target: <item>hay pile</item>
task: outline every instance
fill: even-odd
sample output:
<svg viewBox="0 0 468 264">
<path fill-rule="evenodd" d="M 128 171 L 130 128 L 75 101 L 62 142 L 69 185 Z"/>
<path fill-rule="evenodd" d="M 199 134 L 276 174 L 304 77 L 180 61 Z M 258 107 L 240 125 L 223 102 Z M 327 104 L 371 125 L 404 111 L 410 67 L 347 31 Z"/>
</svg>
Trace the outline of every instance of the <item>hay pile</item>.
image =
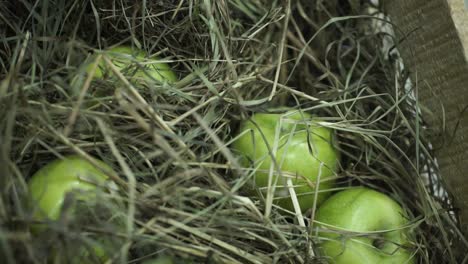
<svg viewBox="0 0 468 264">
<path fill-rule="evenodd" d="M 0 6 L 0 87 L 0 251 L 5 263 L 45 263 L 52 251 L 57 260 L 78 259 L 77 248 L 90 247 L 104 239 L 106 253 L 116 262 L 138 263 L 157 255 L 168 255 L 196 263 L 314 263 L 324 261 L 314 250 L 317 239 L 310 228 L 311 214 L 304 215 L 306 226 L 301 226 L 294 216 L 281 213 L 274 206 L 271 214 L 265 216 L 265 205 L 255 197 L 247 197 L 244 188 L 249 172 L 241 169 L 230 147 L 240 120 L 274 106 L 291 106 L 324 117 L 322 124 L 337 130 L 342 156 L 338 190 L 353 185 L 365 185 L 389 194 L 403 205 L 412 218 L 411 229 L 420 263 L 461 263 L 468 245 L 457 229 L 456 213 L 448 196 L 440 196 L 441 185 L 426 137 L 427 130 L 422 122 L 411 90 L 404 89 L 409 75 L 400 67 L 398 57 L 381 52 L 385 34 L 375 33 L 370 27 L 371 18 L 363 15 L 371 4 L 357 1 L 180 0 L 138 1 L 88 1 L 45 0 L 41 1 L 3 1 Z M 113 175 L 119 190 L 99 194 L 91 203 L 79 204 L 80 215 L 71 218 L 65 212 L 59 221 L 48 223 L 47 233 L 36 234 L 31 231 L 33 220 L 26 182 L 33 173 L 52 160 L 71 153 L 99 158 L 112 166 L 118 175 Z M 172 85 L 129 81 L 122 76 L 75 83 L 84 59 L 92 52 L 116 44 L 132 45 L 164 59 L 176 71 L 180 81 Z M 106 96 L 93 97 L 96 91 Z M 92 263 L 96 256 L 86 256 Z"/>
</svg>

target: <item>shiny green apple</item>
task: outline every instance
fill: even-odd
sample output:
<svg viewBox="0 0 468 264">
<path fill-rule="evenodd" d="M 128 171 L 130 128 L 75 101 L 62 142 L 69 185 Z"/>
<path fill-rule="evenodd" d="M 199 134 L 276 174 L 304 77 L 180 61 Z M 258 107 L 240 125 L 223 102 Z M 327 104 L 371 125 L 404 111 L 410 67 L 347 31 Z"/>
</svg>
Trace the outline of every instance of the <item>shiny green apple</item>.
<svg viewBox="0 0 468 264">
<path fill-rule="evenodd" d="M 152 79 L 162 83 L 164 82 L 173 83 L 177 81 L 177 77 L 175 73 L 167 63 L 159 62 L 160 59 L 155 57 L 148 58 L 148 54 L 144 51 L 128 46 L 116 46 L 118 47 L 111 48 L 105 51 L 105 55 L 109 57 L 111 61 L 124 76 L 130 76 L 139 79 L 145 80 Z M 104 78 L 105 76 L 109 76 L 113 73 L 108 64 L 103 58 L 98 62 L 98 66 L 94 73 L 94 77 L 99 78 Z M 85 72 L 90 73 L 93 67 L 93 63 L 89 63 Z"/>
<path fill-rule="evenodd" d="M 107 186 L 115 188 L 115 184 L 109 180 L 107 175 L 101 169 L 108 171 L 113 171 L 110 167 L 101 161 L 95 159 L 97 167 L 88 161 L 76 155 L 63 157 L 65 159 L 58 159 L 46 165 L 36 172 L 31 178 L 28 183 L 29 190 L 33 203 L 38 206 L 34 216 L 38 220 L 48 219 L 55 220 L 59 218 L 64 201 L 68 193 L 75 193 L 75 199 L 88 201 L 93 198 L 93 193 L 98 188 Z M 95 242 L 89 248 L 81 247 L 77 249 L 79 253 L 72 261 L 65 260 L 70 263 L 91 263 L 90 261 L 97 258 L 103 262 L 108 259 L 107 254 L 104 249 L 104 243 L 99 242 Z M 61 255 L 56 252 L 51 256 L 55 263 L 63 263 Z M 42 232 L 45 226 L 38 224 L 32 226 L 34 232 Z"/>
<path fill-rule="evenodd" d="M 333 195 L 320 206 L 316 213 L 316 220 L 320 228 L 319 237 L 321 238 L 320 249 L 323 255 L 327 256 L 331 259 L 330 263 L 341 264 L 410 264 L 415 263 L 415 258 L 410 251 L 404 248 L 408 243 L 407 231 L 406 227 L 408 220 L 399 204 L 385 194 L 367 188 L 360 187 L 345 190 Z"/>
<path fill-rule="evenodd" d="M 94 191 L 98 185 L 102 186 L 109 183 L 108 178 L 105 173 L 86 160 L 78 156 L 72 156 L 68 156 L 63 159 L 58 159 L 48 164 L 36 172 L 31 178 L 28 183 L 30 194 L 34 203 L 38 205 L 38 210 L 35 216 L 39 219 L 47 218 L 54 220 L 58 219 L 66 194 L 74 190 L 87 191 Z M 105 170 L 112 171 L 110 167 L 101 161 L 96 160 L 98 165 Z M 89 199 L 88 195 L 79 194 L 79 199 Z"/>
<path fill-rule="evenodd" d="M 314 193 L 319 175 L 320 181 L 317 204 L 321 203 L 328 195 L 328 190 L 334 186 L 333 178 L 337 172 L 339 154 L 334 145 L 335 138 L 334 131 L 318 124 L 317 119 L 308 114 L 290 110 L 283 114 L 271 113 L 256 113 L 248 120 L 242 122 L 240 128 L 240 138 L 234 142 L 233 147 L 241 156 L 241 164 L 246 167 L 255 168 L 254 181 L 254 186 L 265 194 L 265 190 L 268 184 L 270 166 L 275 162 L 274 171 L 272 178 L 276 185 L 274 202 L 287 210 L 293 211 L 293 206 L 286 182 L 287 177 L 291 178 L 302 212 L 312 207 L 315 200 Z M 278 131 L 277 143 L 278 147 L 273 160 L 269 150 L 274 151 L 276 131 Z"/>
</svg>

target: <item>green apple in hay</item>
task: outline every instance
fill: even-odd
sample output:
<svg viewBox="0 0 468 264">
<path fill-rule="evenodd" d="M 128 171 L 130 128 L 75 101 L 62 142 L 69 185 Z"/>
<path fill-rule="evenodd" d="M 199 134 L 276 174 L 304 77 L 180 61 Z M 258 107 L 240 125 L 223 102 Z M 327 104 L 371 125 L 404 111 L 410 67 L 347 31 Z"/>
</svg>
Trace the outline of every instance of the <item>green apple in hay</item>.
<svg viewBox="0 0 468 264">
<path fill-rule="evenodd" d="M 109 171 L 113 171 L 108 165 L 99 160 L 95 160 L 100 169 L 88 161 L 76 155 L 68 156 L 63 159 L 58 159 L 48 164 L 36 172 L 31 178 L 28 183 L 30 195 L 34 203 L 37 204 L 38 209 L 35 216 L 39 219 L 47 218 L 54 220 L 58 219 L 66 194 L 73 191 L 79 190 L 80 192 L 77 198 L 82 199 L 90 199 L 98 186 L 104 186 L 107 184 L 113 184 L 108 177 L 100 168 Z"/>
<path fill-rule="evenodd" d="M 96 188 L 107 186 L 115 188 L 115 185 L 101 169 L 108 171 L 113 171 L 110 167 L 102 161 L 96 160 L 97 167 L 87 160 L 76 155 L 72 155 L 53 161 L 40 169 L 32 176 L 28 183 L 29 190 L 33 203 L 38 206 L 34 216 L 37 220 L 51 219 L 56 221 L 59 217 L 65 200 L 68 193 L 74 193 L 77 200 L 88 200 L 94 198 L 93 193 L 99 189 Z M 98 258 L 102 260 L 108 259 L 102 243 L 96 242 L 92 247 L 93 253 L 88 249 L 83 247 L 79 249 L 79 262 L 84 259 Z M 33 226 L 33 231 L 40 232 L 44 229 L 43 225 L 38 224 Z M 61 256 L 56 253 L 52 256 L 56 259 Z"/>
<path fill-rule="evenodd" d="M 168 256 L 162 256 L 157 258 L 147 260 L 142 263 L 144 264 L 175 264 L 174 259 Z"/>
<path fill-rule="evenodd" d="M 166 82 L 173 83 L 177 81 L 177 77 L 175 73 L 167 63 L 158 61 L 161 59 L 154 57 L 148 58 L 148 55 L 145 51 L 127 46 L 116 46 L 105 51 L 105 56 L 108 56 L 110 60 L 120 72 L 122 72 L 124 76 L 129 77 L 146 80 L 150 78 L 154 80 L 162 83 Z M 98 65 L 94 73 L 94 77 L 99 78 L 103 78 L 114 74 L 108 63 L 102 58 L 98 63 Z M 93 63 L 89 63 L 86 70 L 89 74 L 94 66 Z"/>
<path fill-rule="evenodd" d="M 270 167 L 274 161 L 280 167 L 280 173 L 274 166 L 273 183 L 276 182 L 276 186 L 274 202 L 285 209 L 293 211 L 293 206 L 286 182 L 287 177 L 291 178 L 300 207 L 303 212 L 313 207 L 317 180 L 320 175 L 319 190 L 316 203 L 320 204 L 329 194 L 328 190 L 334 186 L 334 180 L 338 167 L 339 154 L 335 146 L 335 135 L 333 130 L 318 124 L 318 119 L 306 113 L 291 110 L 283 114 L 271 113 L 256 113 L 248 120 L 243 121 L 240 126 L 241 137 L 233 143 L 234 148 L 241 156 L 241 164 L 246 167 L 256 168 L 254 176 L 254 186 L 265 194 L 265 190 L 268 186 Z M 273 150 L 277 128 L 279 128 L 278 147 L 273 159 L 268 150 Z"/>
<path fill-rule="evenodd" d="M 399 204 L 385 194 L 367 188 L 359 187 L 338 192 L 325 201 L 317 210 L 315 219 L 320 230 L 319 235 L 321 239 L 319 250 L 331 259 L 330 263 L 341 264 L 411 264 L 416 262 L 413 253 L 405 248 L 409 242 L 406 230 L 408 220 Z"/>
</svg>

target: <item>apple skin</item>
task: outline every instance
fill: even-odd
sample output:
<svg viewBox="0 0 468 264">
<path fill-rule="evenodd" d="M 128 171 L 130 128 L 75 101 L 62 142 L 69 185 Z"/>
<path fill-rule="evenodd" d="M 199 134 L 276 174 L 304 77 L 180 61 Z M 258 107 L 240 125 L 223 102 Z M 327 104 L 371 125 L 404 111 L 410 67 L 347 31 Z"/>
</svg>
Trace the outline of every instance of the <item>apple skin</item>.
<svg viewBox="0 0 468 264">
<path fill-rule="evenodd" d="M 167 256 L 163 256 L 156 258 L 147 260 L 142 263 L 143 264 L 175 264 L 174 260 L 171 257 Z"/>
<path fill-rule="evenodd" d="M 58 254 L 58 249 L 56 252 L 54 248 L 53 256 L 49 262 L 52 263 L 61 263 L 78 264 L 105 263 L 109 260 L 109 256 L 104 248 L 104 243 L 95 242 L 89 247 L 80 246 L 79 248 L 75 248 L 70 250 L 71 251 L 68 255 L 61 253 L 64 255 Z M 76 253 L 78 249 L 78 254 Z"/>
<path fill-rule="evenodd" d="M 108 178 L 102 171 L 86 160 L 76 155 L 64 157 L 64 160 L 58 159 L 48 164 L 35 173 L 31 178 L 28 183 L 30 194 L 33 200 L 38 206 L 40 210 L 35 216 L 39 219 L 48 218 L 54 220 L 58 219 L 66 194 L 72 190 L 91 191 L 96 189 L 96 185 L 103 185 L 107 183 Z M 110 167 L 101 161 L 96 160 L 100 167 L 106 170 L 113 171 Z M 78 198 L 82 199 L 90 198 L 85 195 Z"/>
<path fill-rule="evenodd" d="M 398 245 L 407 245 L 408 239 L 403 228 L 408 222 L 400 205 L 386 195 L 377 191 L 362 187 L 358 187 L 342 191 L 332 196 L 321 205 L 317 211 L 315 220 L 319 222 L 318 226 L 321 228 L 326 228 L 335 230 L 331 232 L 323 231 L 319 232 L 319 237 L 324 239 L 321 243 L 321 252 L 333 260 L 329 263 L 342 264 L 411 264 L 415 262 L 415 257 L 407 250 L 399 247 Z M 347 237 L 340 235 L 337 230 L 366 233 L 371 232 L 387 230 L 397 230 L 383 233 L 372 234 L 373 239 L 365 235 L 352 237 L 355 233 L 351 234 Z M 373 244 L 378 244 L 379 248 L 373 246 Z M 373 238 L 379 238 L 379 242 Z"/>
<path fill-rule="evenodd" d="M 173 83 L 177 81 L 177 76 L 167 63 L 157 62 L 160 59 L 153 57 L 149 59 L 145 51 L 137 49 L 133 49 L 129 46 L 118 46 L 113 48 L 108 49 L 105 53 L 113 63 L 123 74 L 127 73 L 136 78 L 145 80 L 150 78 L 162 83 L 164 82 Z M 104 78 L 107 74 L 111 74 L 112 71 L 104 59 L 101 59 L 94 73 L 94 77 L 99 78 Z M 89 62 L 85 72 L 90 73 L 94 64 Z M 139 65 L 136 63 L 142 63 Z M 143 66 L 145 70 L 142 69 Z M 152 62 L 154 63 L 147 63 Z"/>
<path fill-rule="evenodd" d="M 38 209 L 34 217 L 39 220 L 45 219 L 58 220 L 66 194 L 75 190 L 84 191 L 79 193 L 75 198 L 82 200 L 92 199 L 91 193 L 96 190 L 98 185 L 103 186 L 107 184 L 114 188 L 115 184 L 109 181 L 108 176 L 98 168 L 86 160 L 76 155 L 72 155 L 51 162 L 36 172 L 31 178 L 28 183 L 30 194 L 34 203 L 38 205 Z M 96 242 L 89 248 L 80 247 L 78 256 L 72 260 L 66 260 L 66 262 L 75 263 L 91 263 L 90 261 L 97 258 L 104 263 L 108 258 L 106 251 L 104 249 L 104 242 Z M 102 161 L 95 159 L 98 166 L 105 170 L 112 171 L 110 167 Z M 53 252 L 52 257 L 55 263 L 64 263 L 60 255 Z M 32 226 L 33 232 L 40 232 L 44 231 L 44 226 L 38 224 Z"/>
<path fill-rule="evenodd" d="M 294 211 L 289 192 L 286 186 L 286 175 L 292 176 L 292 180 L 302 213 L 313 207 L 315 186 L 317 178 L 320 172 L 320 184 L 317 204 L 321 203 L 330 194 L 326 190 L 333 187 L 335 183 L 332 177 L 337 173 L 339 154 L 332 144 L 336 137 L 332 129 L 316 125 L 316 119 L 309 114 L 291 110 L 283 114 L 267 113 L 256 113 L 248 120 L 241 123 L 240 132 L 248 131 L 235 141 L 233 146 L 241 155 L 241 164 L 246 167 L 258 168 L 254 176 L 254 186 L 263 190 L 263 194 L 267 195 L 265 190 L 268 185 L 268 172 L 273 161 L 269 153 L 267 144 L 273 152 L 276 127 L 282 119 L 278 150 L 275 156 L 281 171 L 282 176 L 278 178 L 277 170 L 274 171 L 273 180 L 278 179 L 275 194 L 274 203 L 290 211 Z M 266 143 L 262 136 L 262 132 L 265 137 Z"/>
</svg>

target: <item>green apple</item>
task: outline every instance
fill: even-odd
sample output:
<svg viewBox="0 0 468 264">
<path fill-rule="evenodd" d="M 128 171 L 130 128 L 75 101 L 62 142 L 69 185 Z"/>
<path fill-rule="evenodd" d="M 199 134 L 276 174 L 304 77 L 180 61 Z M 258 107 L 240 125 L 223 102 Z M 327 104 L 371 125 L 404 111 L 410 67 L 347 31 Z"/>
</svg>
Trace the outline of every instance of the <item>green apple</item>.
<svg viewBox="0 0 468 264">
<path fill-rule="evenodd" d="M 108 254 L 104 248 L 104 244 L 100 242 L 93 242 L 86 247 L 81 245 L 76 248 L 68 248 L 66 253 L 63 248 L 59 249 L 53 249 L 52 257 L 50 259 L 52 263 L 61 263 L 78 264 L 105 263 L 109 258 Z"/>
<path fill-rule="evenodd" d="M 250 119 L 241 123 L 240 129 L 241 137 L 234 142 L 233 146 L 241 155 L 241 165 L 257 169 L 254 174 L 254 186 L 265 194 L 267 190 L 270 167 L 274 161 L 279 166 L 280 172 L 274 167 L 272 182 L 276 182 L 275 197 L 275 203 L 288 210 L 293 211 L 293 205 L 286 183 L 287 177 L 291 178 L 302 211 L 304 212 L 313 206 L 317 179 L 320 174 L 319 192 L 317 198 L 318 205 L 328 196 L 328 189 L 334 186 L 333 177 L 337 172 L 339 154 L 334 145 L 335 138 L 334 131 L 318 124 L 317 119 L 306 113 L 291 110 L 283 114 L 265 113 L 254 114 Z M 275 159 L 270 155 L 269 150 L 274 151 L 275 136 L 278 128 L 278 145 L 277 150 L 274 154 Z"/>
<path fill-rule="evenodd" d="M 58 219 L 66 194 L 74 190 L 89 191 L 95 190 L 97 185 L 103 185 L 109 183 L 108 178 L 105 173 L 86 160 L 78 156 L 73 155 L 60 159 L 54 161 L 48 164 L 35 173 L 31 178 L 28 183 L 30 194 L 33 200 L 38 206 L 39 210 L 35 216 L 39 219 L 48 218 L 54 220 Z M 101 161 L 96 160 L 98 165 L 105 170 L 112 171 L 110 167 Z M 80 195 L 79 199 L 88 199 L 89 195 Z"/>
<path fill-rule="evenodd" d="M 157 258 L 144 261 L 143 264 L 174 264 L 174 262 L 172 258 L 168 256 L 162 256 Z"/>
<path fill-rule="evenodd" d="M 167 63 L 159 62 L 157 61 L 161 59 L 155 57 L 149 58 L 145 51 L 127 46 L 119 46 L 112 48 L 105 51 L 105 55 L 109 57 L 112 63 L 125 75 L 134 77 L 138 79 L 146 80 L 150 78 L 162 83 L 164 82 L 173 83 L 177 81 L 177 76 Z M 94 77 L 99 78 L 103 78 L 113 73 L 108 64 L 104 59 L 101 59 L 94 73 Z M 93 63 L 89 63 L 85 72 L 90 73 L 93 67 Z"/>
<path fill-rule="evenodd" d="M 413 254 L 403 247 L 408 245 L 408 239 L 405 228 L 408 222 L 403 210 L 399 204 L 385 194 L 366 188 L 360 187 L 345 190 L 333 195 L 320 206 L 316 213 L 316 220 L 321 230 L 319 234 L 322 254 L 332 259 L 330 263 L 341 264 L 410 264 L 415 262 Z"/>
<path fill-rule="evenodd" d="M 65 159 L 58 159 L 48 164 L 36 172 L 31 178 L 28 183 L 29 190 L 33 201 L 38 207 L 36 211 L 35 218 L 39 220 L 48 219 L 54 220 L 58 219 L 67 194 L 73 192 L 76 199 L 88 201 L 93 198 L 92 193 L 97 190 L 98 186 L 109 186 L 115 188 L 115 184 L 109 180 L 107 175 L 101 169 L 108 171 L 113 171 L 108 165 L 96 159 L 97 167 L 88 161 L 76 155 L 63 157 Z M 77 249 L 79 253 L 72 261 L 66 261 L 72 263 L 87 263 L 93 259 L 98 259 L 103 262 L 109 258 L 104 249 L 104 243 L 94 241 L 90 248 L 81 247 Z M 56 263 L 63 263 L 61 255 L 56 252 L 51 255 Z M 44 227 L 41 225 L 33 225 L 33 232 L 42 232 Z"/>
<path fill-rule="evenodd" d="M 149 57 L 145 51 L 127 46 L 123 45 L 107 49 L 102 52 L 124 76 L 134 81 L 137 80 L 145 82 L 150 81 L 155 81 L 159 83 L 174 83 L 178 81 L 176 74 L 167 63 L 161 61 L 155 56 Z M 89 74 L 93 74 L 93 77 L 99 79 L 105 79 L 109 77 L 116 76 L 108 62 L 103 58 L 96 62 L 96 54 L 95 54 L 84 62 L 78 74 L 72 78 L 71 87 L 71 93 L 76 96 L 80 94 L 86 78 Z M 97 87 L 89 92 L 93 96 L 89 101 L 84 103 L 85 109 L 99 105 L 99 100 L 95 99 L 112 95 L 106 92 L 102 87 Z"/>
</svg>

